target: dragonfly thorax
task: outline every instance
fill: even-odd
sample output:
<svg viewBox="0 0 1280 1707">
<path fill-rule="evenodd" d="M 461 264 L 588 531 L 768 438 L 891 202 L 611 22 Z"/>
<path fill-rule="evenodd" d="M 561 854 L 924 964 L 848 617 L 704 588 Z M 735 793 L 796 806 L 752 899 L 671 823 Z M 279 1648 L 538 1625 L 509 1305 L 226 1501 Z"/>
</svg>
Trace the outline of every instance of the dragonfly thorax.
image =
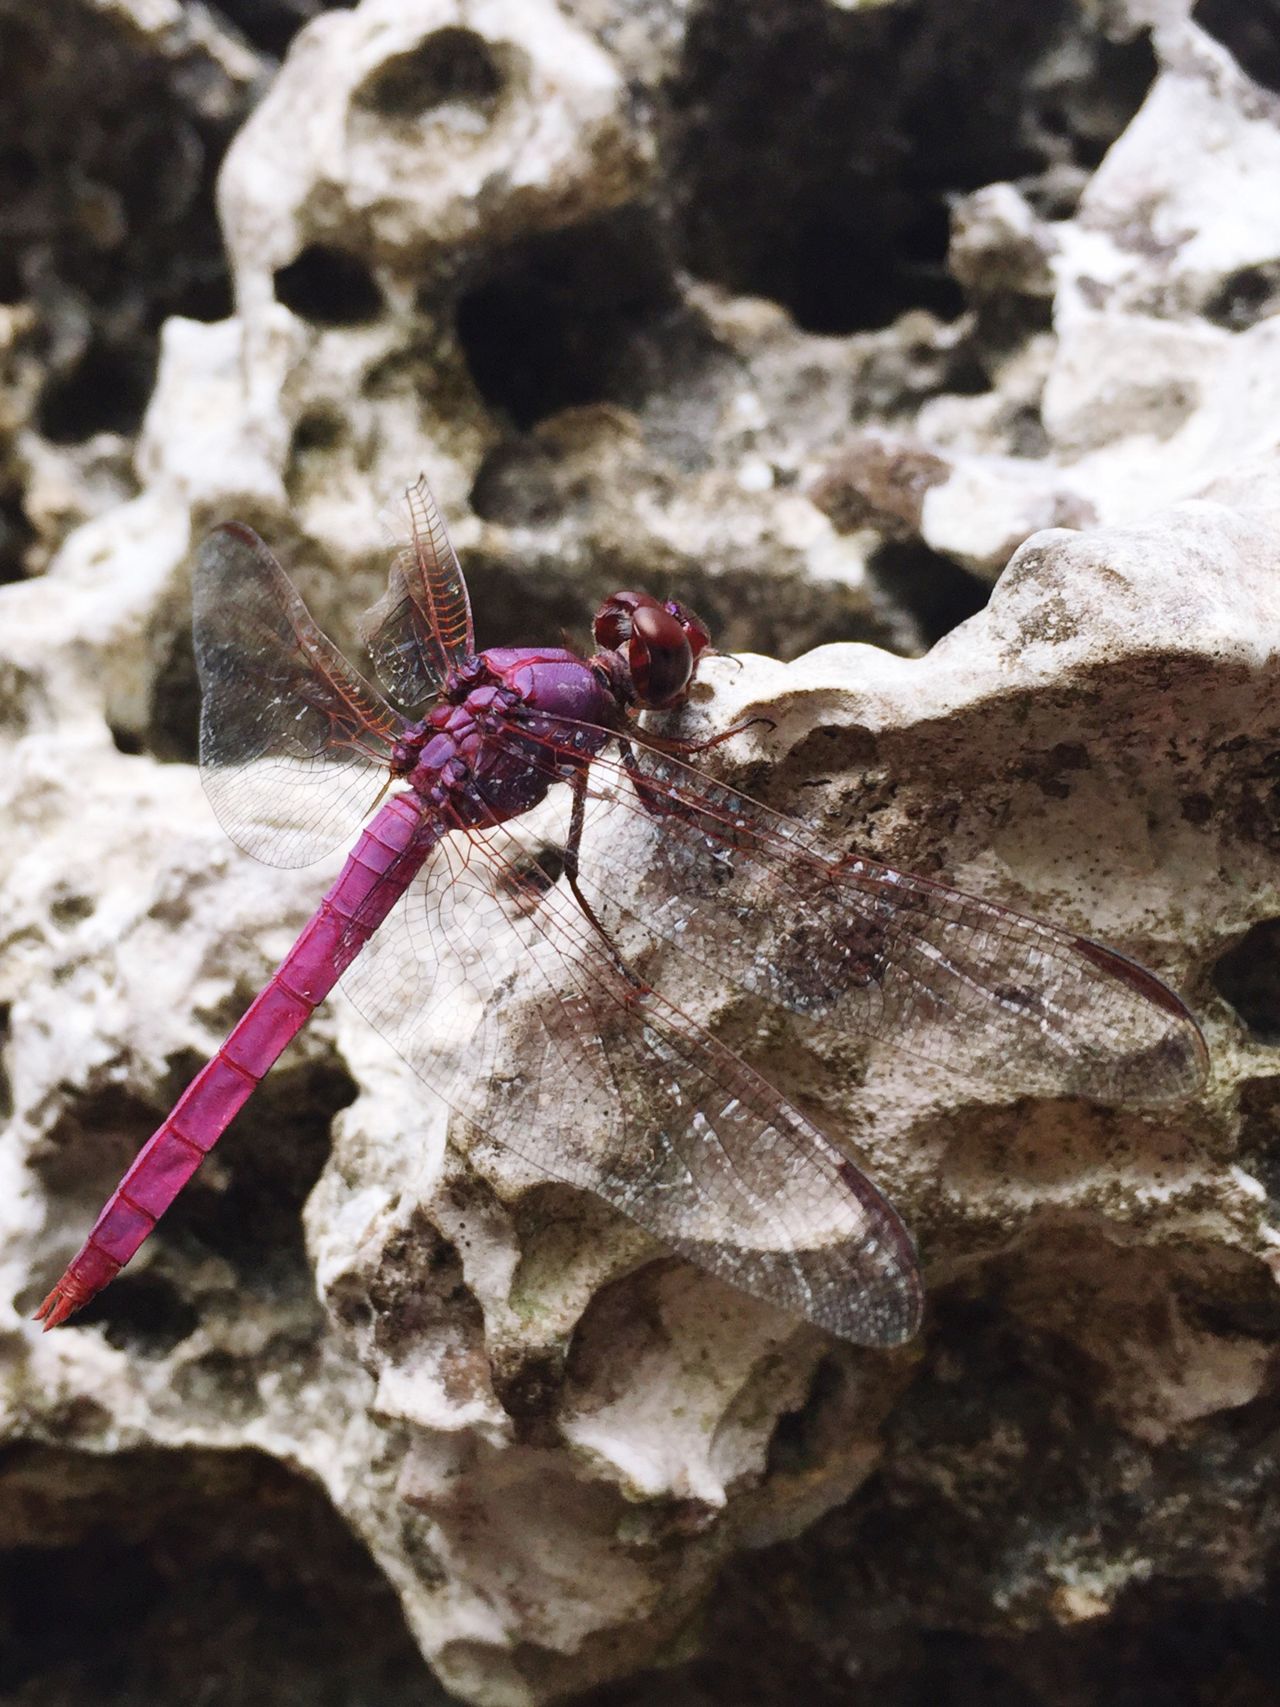
<svg viewBox="0 0 1280 1707">
<path fill-rule="evenodd" d="M 564 772 L 589 764 L 619 722 L 619 704 L 591 663 L 562 648 L 499 648 L 480 655 L 446 677 L 440 700 L 421 722 L 407 727 L 392 751 L 391 766 L 434 809 L 444 808 L 457 823 L 470 825 L 505 821 L 537 804 Z"/>
</svg>

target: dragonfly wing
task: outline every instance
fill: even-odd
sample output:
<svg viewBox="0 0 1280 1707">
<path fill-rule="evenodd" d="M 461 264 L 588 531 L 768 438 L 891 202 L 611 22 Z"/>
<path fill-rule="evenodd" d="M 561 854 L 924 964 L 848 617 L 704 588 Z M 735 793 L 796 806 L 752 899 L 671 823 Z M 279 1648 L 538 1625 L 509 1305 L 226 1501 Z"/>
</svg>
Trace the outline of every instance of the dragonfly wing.
<svg viewBox="0 0 1280 1707">
<path fill-rule="evenodd" d="M 469 599 L 462 571 L 424 477 L 405 493 L 410 539 L 399 551 L 390 574 L 387 592 L 362 620 L 361 632 L 385 687 L 402 704 L 413 708 L 437 690 L 448 669 L 474 653 L 474 638 Z"/>
<path fill-rule="evenodd" d="M 401 719 L 364 681 L 320 631 L 282 569 L 257 535 L 240 523 L 228 523 L 216 528 L 204 543 L 196 561 L 193 592 L 195 650 L 202 690 L 200 758 L 202 784 L 222 827 L 240 847 L 269 864 L 293 868 L 309 864 L 351 839 L 375 799 Z"/>
<path fill-rule="evenodd" d="M 687 1258 L 742 1289 L 858 1343 L 890 1346 L 910 1337 L 918 1325 L 923 1295 L 912 1242 L 895 1211 L 857 1167 L 759 1075 L 677 1009 L 629 979 L 564 888 L 543 876 L 535 838 L 521 823 L 479 835 L 450 836 L 342 981 L 354 1004 L 478 1134 L 504 1147 L 546 1176 L 596 1193 Z"/>
<path fill-rule="evenodd" d="M 1203 1082 L 1208 1058 L 1198 1025 L 1181 1000 L 1144 967 L 1088 939 L 935 882 L 825 848 L 807 828 L 643 743 L 628 740 L 621 761 L 605 756 L 593 763 L 580 878 L 589 902 L 612 931 L 633 919 L 712 973 L 804 1017 L 814 1029 L 863 1034 L 972 1078 L 1034 1094 L 1087 1096 L 1104 1101 L 1160 1102 L 1186 1096 Z M 546 741 L 544 768 L 550 773 L 562 758 L 554 743 Z"/>
</svg>

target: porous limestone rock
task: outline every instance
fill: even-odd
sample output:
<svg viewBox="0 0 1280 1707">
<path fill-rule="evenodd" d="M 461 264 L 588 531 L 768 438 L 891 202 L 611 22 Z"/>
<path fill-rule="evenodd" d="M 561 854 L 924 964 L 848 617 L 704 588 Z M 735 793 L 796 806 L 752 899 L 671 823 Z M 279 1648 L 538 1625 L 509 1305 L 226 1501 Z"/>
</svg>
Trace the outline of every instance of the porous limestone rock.
<svg viewBox="0 0 1280 1707">
<path fill-rule="evenodd" d="M 888 1700 L 1098 1700 L 1118 1675 L 1149 1684 L 1191 1607 L 1205 1636 L 1169 1690 L 1219 1687 L 1264 1600 L 1276 1540 L 1277 998 L 1280 700 L 1279 97 L 1233 58 L 1229 6 L 1012 7 L 1021 29 L 998 43 L 981 4 L 611 0 L 367 0 L 353 8 L 59 4 L 40 27 L 0 0 L 0 32 L 72 43 L 40 113 L 23 108 L 43 210 L 0 313 L 0 1008 L 5 1020 L 0 1153 L 0 1536 L 16 1582 L 122 1584 L 120 1616 L 54 1642 L 18 1594 L 0 1626 L 30 1700 L 107 1699 L 97 1664 L 167 1700 L 221 1664 L 194 1634 L 190 1584 L 217 1582 L 230 1642 L 271 1655 L 246 1699 L 423 1700 L 416 1650 L 460 1699 L 524 1706 L 620 1679 L 613 1701 L 847 1700 L 852 1679 Z M 666 968 L 678 994 L 861 1156 L 917 1233 L 932 1303 L 922 1339 L 892 1354 L 845 1347 L 679 1262 L 601 1205 L 496 1152 L 450 1148 L 448 1113 L 340 998 L 323 1008 L 132 1267 L 74 1326 L 42 1338 L 27 1320 L 126 1162 L 282 955 L 337 866 L 293 874 L 257 866 L 224 841 L 197 786 L 188 609 L 191 548 L 213 519 L 238 514 L 277 546 L 321 622 L 350 652 L 389 555 L 384 502 L 425 468 L 469 574 L 481 640 L 579 636 L 600 593 L 634 582 L 689 598 L 726 647 L 787 656 L 711 657 L 679 727 L 694 736 L 764 717 L 713 755 L 717 772 L 854 847 L 1113 942 L 1185 990 L 1207 1029 L 1214 1076 L 1201 1098 L 1159 1112 L 1036 1099 L 716 1003 Z M 163 89 L 177 163 L 151 200 L 100 144 L 126 121 L 87 65 L 105 41 L 129 90 Z M 63 231 L 46 185 L 59 112 L 95 115 L 70 132 L 78 215 Z M 229 130 L 260 93 L 223 166 L 217 198 L 235 302 L 220 300 L 208 176 Z M 279 1639 L 292 1622 L 349 1621 L 358 1656 Z M 138 398 L 101 376 L 104 349 L 146 374 Z"/>
</svg>

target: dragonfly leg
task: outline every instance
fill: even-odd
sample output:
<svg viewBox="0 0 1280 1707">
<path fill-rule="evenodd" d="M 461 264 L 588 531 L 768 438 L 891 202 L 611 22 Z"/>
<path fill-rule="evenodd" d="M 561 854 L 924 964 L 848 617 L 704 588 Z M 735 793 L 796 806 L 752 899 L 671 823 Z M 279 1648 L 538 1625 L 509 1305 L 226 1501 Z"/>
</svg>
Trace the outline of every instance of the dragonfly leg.
<svg viewBox="0 0 1280 1707">
<path fill-rule="evenodd" d="M 708 752 L 736 736 L 757 725 L 762 725 L 773 731 L 777 726 L 774 719 L 760 715 L 743 720 L 716 735 L 697 742 L 675 737 L 663 737 L 646 731 L 644 738 L 647 745 L 671 756 L 687 757 Z"/>
<path fill-rule="evenodd" d="M 683 801 L 678 795 L 665 791 L 640 765 L 630 744 L 624 739 L 619 738 L 619 745 L 622 761 L 641 804 L 653 817 L 674 816 L 690 822 L 697 822 L 704 809 L 697 803 Z M 738 731 L 731 729 L 707 744 L 717 744 Z M 646 736 L 646 746 L 651 744 Z"/>
<path fill-rule="evenodd" d="M 584 768 L 574 774 L 571 785 L 573 798 L 568 838 L 563 853 L 565 875 L 572 893 L 584 915 L 607 949 L 616 969 L 638 995 L 649 993 L 649 988 L 627 963 L 583 893 L 579 883 L 579 859 L 581 838 L 584 828 L 588 778 L 588 771 Z"/>
</svg>

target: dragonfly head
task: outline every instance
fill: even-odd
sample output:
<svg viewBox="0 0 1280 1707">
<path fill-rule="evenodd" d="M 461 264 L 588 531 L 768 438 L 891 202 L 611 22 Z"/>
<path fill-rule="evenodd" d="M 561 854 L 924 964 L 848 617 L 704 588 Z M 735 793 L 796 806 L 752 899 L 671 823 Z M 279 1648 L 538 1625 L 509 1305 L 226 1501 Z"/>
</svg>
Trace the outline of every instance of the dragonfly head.
<svg viewBox="0 0 1280 1707">
<path fill-rule="evenodd" d="M 710 635 L 701 621 L 677 601 L 661 602 L 647 593 L 622 591 L 606 600 L 595 617 L 593 631 L 597 644 L 611 657 L 608 661 L 610 677 L 628 700 L 644 708 L 660 709 L 675 704 L 689 688 L 699 658 L 710 643 Z"/>
</svg>

